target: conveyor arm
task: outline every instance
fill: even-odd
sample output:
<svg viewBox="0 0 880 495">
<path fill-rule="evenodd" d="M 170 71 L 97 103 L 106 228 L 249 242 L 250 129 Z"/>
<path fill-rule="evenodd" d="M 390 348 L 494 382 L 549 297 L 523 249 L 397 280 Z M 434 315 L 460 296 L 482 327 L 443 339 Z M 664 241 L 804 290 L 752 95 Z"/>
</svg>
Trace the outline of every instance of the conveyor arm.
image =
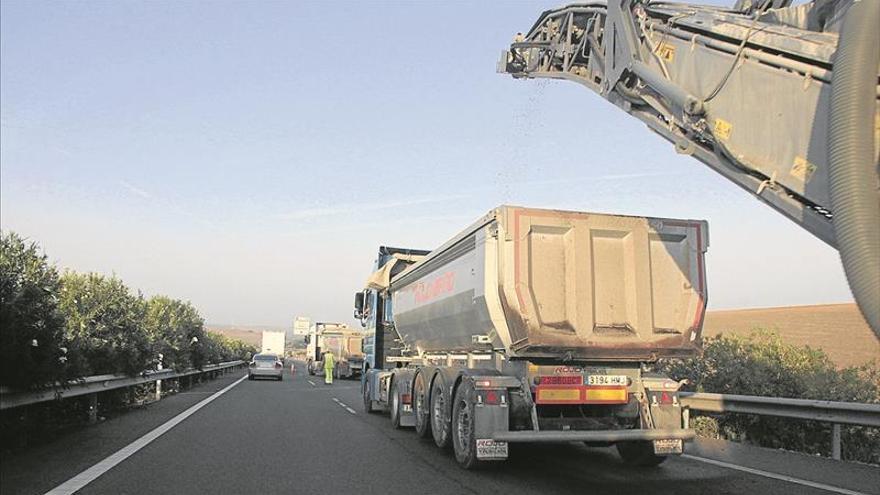
<svg viewBox="0 0 880 495">
<path fill-rule="evenodd" d="M 678 153 L 690 154 L 841 252 L 845 269 L 857 302 L 875 333 L 880 337 L 880 175 L 877 160 L 880 138 L 877 72 L 880 43 L 876 27 L 880 22 L 880 2 L 821 0 L 791 8 L 789 0 L 739 0 L 733 9 L 637 0 L 618 0 L 610 3 L 588 2 L 545 12 L 525 35 L 519 33 L 499 63 L 499 71 L 520 78 L 542 77 L 568 80 L 582 84 L 641 121 L 673 144 Z M 847 77 L 839 73 L 836 78 L 850 82 L 831 85 L 835 60 L 844 60 L 850 58 Z"/>
</svg>

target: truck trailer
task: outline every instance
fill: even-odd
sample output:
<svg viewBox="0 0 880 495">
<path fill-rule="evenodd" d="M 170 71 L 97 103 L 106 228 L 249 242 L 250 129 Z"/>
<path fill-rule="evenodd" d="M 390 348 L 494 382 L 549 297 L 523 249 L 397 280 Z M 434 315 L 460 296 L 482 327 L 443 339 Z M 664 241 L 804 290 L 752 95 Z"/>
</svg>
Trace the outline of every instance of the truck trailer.
<svg viewBox="0 0 880 495">
<path fill-rule="evenodd" d="M 262 333 L 261 352 L 265 354 L 275 354 L 279 356 L 279 359 L 283 360 L 285 355 L 285 331 L 274 331 L 264 330 Z"/>
<path fill-rule="evenodd" d="M 412 427 L 421 438 L 432 437 L 438 447 L 452 446 L 457 462 L 467 470 L 485 462 L 506 460 L 510 443 L 562 442 L 581 441 L 591 445 L 615 446 L 625 462 L 645 466 L 660 464 L 669 455 L 682 454 L 684 443 L 695 436 L 677 395 L 681 384 L 649 370 L 659 358 L 687 358 L 699 352 L 707 297 L 704 256 L 709 242 L 706 221 L 640 217 L 499 206 L 434 251 L 381 247 L 365 289 L 355 294 L 355 315 L 365 328 L 362 391 L 365 412 L 389 411 L 393 428 Z"/>
<path fill-rule="evenodd" d="M 360 376 L 363 366 L 364 357 L 362 348 L 363 334 L 343 323 L 334 323 L 318 322 L 310 331 L 307 344 L 307 371 L 312 375 L 324 376 L 323 357 L 324 352 L 331 351 L 335 357 L 334 378 L 350 378 Z"/>
</svg>

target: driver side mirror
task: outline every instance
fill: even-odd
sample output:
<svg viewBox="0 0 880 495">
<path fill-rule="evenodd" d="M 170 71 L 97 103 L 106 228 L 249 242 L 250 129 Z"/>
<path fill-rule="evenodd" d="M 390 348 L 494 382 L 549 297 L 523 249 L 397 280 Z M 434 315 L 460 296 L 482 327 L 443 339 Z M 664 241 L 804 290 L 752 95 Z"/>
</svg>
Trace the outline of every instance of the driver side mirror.
<svg viewBox="0 0 880 495">
<path fill-rule="evenodd" d="M 354 318 L 359 320 L 363 318 L 364 300 L 364 292 L 356 292 L 355 295 L 354 314 Z"/>
</svg>

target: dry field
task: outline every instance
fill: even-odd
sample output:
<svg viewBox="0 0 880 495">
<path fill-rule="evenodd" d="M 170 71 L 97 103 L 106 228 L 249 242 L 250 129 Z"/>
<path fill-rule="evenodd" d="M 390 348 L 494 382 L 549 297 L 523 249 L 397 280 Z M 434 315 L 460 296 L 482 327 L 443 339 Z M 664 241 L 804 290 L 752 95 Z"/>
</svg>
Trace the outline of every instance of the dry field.
<svg viewBox="0 0 880 495">
<path fill-rule="evenodd" d="M 863 364 L 875 358 L 880 366 L 880 343 L 865 322 L 854 304 L 834 304 L 830 305 L 798 306 L 753 309 L 708 311 L 703 332 L 704 336 L 713 336 L 720 333 L 746 335 L 756 328 L 763 328 L 777 332 L 787 342 L 799 345 L 806 345 L 824 350 L 837 365 L 843 367 Z"/>
<path fill-rule="evenodd" d="M 222 335 L 228 338 L 237 339 L 249 344 L 253 345 L 259 348 L 261 346 L 262 336 L 262 331 L 260 330 L 244 328 L 232 326 L 209 325 L 205 328 L 210 332 Z"/>
</svg>

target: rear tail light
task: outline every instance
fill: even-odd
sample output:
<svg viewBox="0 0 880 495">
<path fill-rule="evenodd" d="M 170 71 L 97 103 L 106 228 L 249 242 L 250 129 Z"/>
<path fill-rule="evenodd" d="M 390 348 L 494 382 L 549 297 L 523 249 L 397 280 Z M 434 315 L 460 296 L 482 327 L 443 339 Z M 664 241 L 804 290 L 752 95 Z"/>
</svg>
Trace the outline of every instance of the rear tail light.
<svg viewBox="0 0 880 495">
<path fill-rule="evenodd" d="M 411 395 L 409 394 L 401 394 L 401 402 L 404 404 L 411 404 Z"/>
<path fill-rule="evenodd" d="M 651 404 L 655 406 L 660 405 L 678 405 L 678 396 L 676 392 L 668 391 L 664 391 L 658 392 L 650 392 Z"/>
<path fill-rule="evenodd" d="M 275 368 L 278 369 L 282 368 L 283 366 L 281 362 L 276 362 L 275 364 Z"/>
<path fill-rule="evenodd" d="M 486 390 L 484 391 L 478 391 L 476 399 L 478 405 L 500 405 L 503 407 L 507 405 L 506 390 Z"/>
</svg>

